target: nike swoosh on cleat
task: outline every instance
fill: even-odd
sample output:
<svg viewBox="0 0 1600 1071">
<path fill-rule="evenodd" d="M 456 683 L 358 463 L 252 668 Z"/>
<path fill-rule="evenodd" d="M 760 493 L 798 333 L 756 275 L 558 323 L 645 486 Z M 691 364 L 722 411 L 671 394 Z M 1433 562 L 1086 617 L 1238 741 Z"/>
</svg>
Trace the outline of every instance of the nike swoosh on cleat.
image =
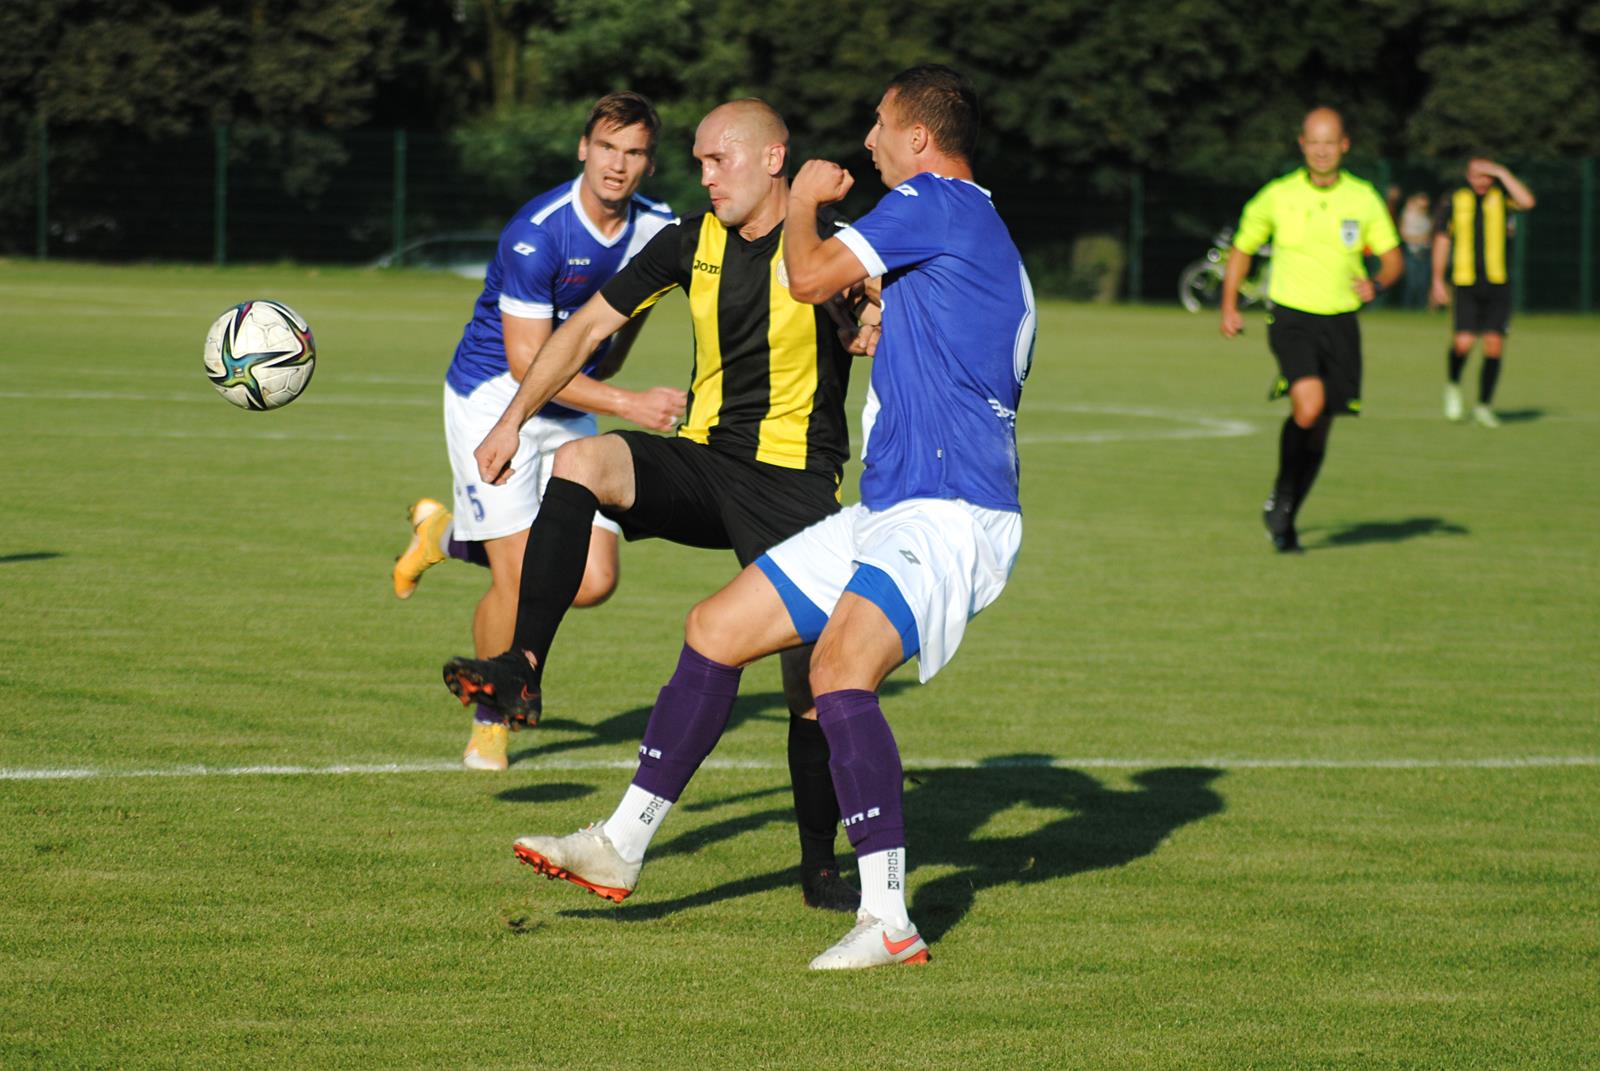
<svg viewBox="0 0 1600 1071">
<path fill-rule="evenodd" d="M 897 956 L 920 940 L 920 935 L 916 933 L 901 941 L 896 942 L 890 940 L 886 933 L 881 935 L 884 946 L 891 956 Z"/>
</svg>

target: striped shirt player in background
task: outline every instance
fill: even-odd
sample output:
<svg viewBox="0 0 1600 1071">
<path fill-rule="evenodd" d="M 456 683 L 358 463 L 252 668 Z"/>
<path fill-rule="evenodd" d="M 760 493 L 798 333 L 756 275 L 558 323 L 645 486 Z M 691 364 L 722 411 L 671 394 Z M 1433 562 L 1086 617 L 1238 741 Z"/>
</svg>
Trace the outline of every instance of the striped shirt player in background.
<svg viewBox="0 0 1600 1071">
<path fill-rule="evenodd" d="M 927 681 L 954 655 L 969 619 L 997 599 L 1013 567 L 1022 534 L 1015 419 L 1033 351 L 1035 316 L 1031 288 L 1018 251 L 985 190 L 974 183 L 970 161 L 978 133 L 977 98 L 966 80 L 947 67 L 928 65 L 904 71 L 889 82 L 866 142 L 888 192 L 865 218 L 825 241 L 815 236 L 818 207 L 840 200 L 853 184 L 849 173 L 826 161 L 810 160 L 795 177 L 784 232 L 788 289 L 797 299 L 817 303 L 873 275 L 882 277 L 882 321 L 866 408 L 862 500 L 774 547 L 689 614 L 679 672 L 660 694 L 644 734 L 638 770 L 611 819 L 565 837 L 524 837 L 515 846 L 524 861 L 618 901 L 634 890 L 648 842 L 726 727 L 743 666 L 771 652 L 816 640 L 810 676 L 846 830 L 857 855 L 863 898 L 853 929 L 810 963 L 814 969 L 845 969 L 927 961 L 929 950 L 907 915 L 902 762 L 875 692 L 889 672 L 917 654 L 920 680 Z"/>
<path fill-rule="evenodd" d="M 1509 169 L 1481 155 L 1470 160 L 1465 171 L 1466 183 L 1440 198 L 1434 230 L 1430 295 L 1434 306 L 1450 305 L 1454 287 L 1453 334 L 1447 356 L 1447 382 L 1444 392 L 1444 414 L 1450 421 L 1461 421 L 1465 411 L 1459 383 L 1470 353 L 1481 336 L 1483 343 L 1483 359 L 1480 371 L 1478 401 L 1472 410 L 1472 420 L 1482 427 L 1497 428 L 1500 422 L 1490 407 L 1499 376 L 1512 305 L 1508 249 L 1516 227 L 1511 212 L 1529 212 L 1536 204 L 1533 193 Z"/>
<path fill-rule="evenodd" d="M 410 507 L 413 538 L 392 569 L 395 595 L 408 599 L 425 569 L 450 557 L 489 567 L 491 583 L 473 615 L 473 646 L 483 656 L 504 650 L 512 638 L 524 551 L 530 526 L 540 506 L 555 451 L 566 442 L 597 433 L 595 413 L 615 416 L 649 429 L 668 430 L 684 409 L 685 393 L 663 385 L 633 392 L 602 382 L 621 366 L 642 318 L 608 347 L 602 345 L 567 386 L 522 427 L 514 478 L 495 486 L 480 479 L 472 451 L 498 419 L 540 347 L 565 320 L 675 218 L 668 207 L 638 195 L 639 186 L 651 170 L 661 122 L 649 100 L 637 93 L 619 92 L 602 97 L 591 110 L 577 148 L 583 173 L 524 204 L 504 229 L 480 295 L 444 379 L 445 435 L 454 481 L 453 510 L 428 497 Z M 596 515 L 588 542 L 586 570 L 574 605 L 595 606 L 612 594 L 618 577 L 617 525 Z M 470 769 L 506 770 L 508 722 L 498 710 L 480 704 L 463 760 Z"/>
</svg>

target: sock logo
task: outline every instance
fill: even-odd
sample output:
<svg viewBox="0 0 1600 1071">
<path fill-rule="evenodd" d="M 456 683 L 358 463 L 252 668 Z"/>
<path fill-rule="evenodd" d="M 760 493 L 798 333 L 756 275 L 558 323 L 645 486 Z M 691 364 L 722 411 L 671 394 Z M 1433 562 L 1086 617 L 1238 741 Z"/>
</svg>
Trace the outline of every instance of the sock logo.
<svg viewBox="0 0 1600 1071">
<path fill-rule="evenodd" d="M 662 753 L 660 749 L 650 748 L 641 743 L 639 750 L 641 759 L 658 760 L 662 759 Z"/>
<path fill-rule="evenodd" d="M 902 871 L 901 850 L 896 848 L 887 850 L 885 859 L 886 869 L 887 888 L 891 890 L 900 890 L 902 886 Z"/>
<path fill-rule="evenodd" d="M 639 816 L 639 821 L 645 825 L 653 825 L 661 811 L 668 801 L 661 797 L 654 795 Z"/>
<path fill-rule="evenodd" d="M 843 818 L 842 822 L 843 826 L 847 828 L 868 818 L 875 818 L 880 816 L 881 812 L 880 807 L 872 807 L 867 809 L 864 813 L 860 812 L 847 817 Z"/>
</svg>

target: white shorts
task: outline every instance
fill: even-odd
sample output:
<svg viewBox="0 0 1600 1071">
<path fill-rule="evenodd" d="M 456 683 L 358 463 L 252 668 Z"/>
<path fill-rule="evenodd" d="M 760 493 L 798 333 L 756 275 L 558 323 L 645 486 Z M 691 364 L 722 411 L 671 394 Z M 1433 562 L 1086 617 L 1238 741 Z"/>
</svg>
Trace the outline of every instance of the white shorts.
<svg viewBox="0 0 1600 1071">
<path fill-rule="evenodd" d="M 508 372 L 482 384 L 464 398 L 446 384 L 443 405 L 446 445 L 453 473 L 454 514 L 452 524 L 452 537 L 466 541 L 483 541 L 510 535 L 530 528 L 552 470 L 555 451 L 564 443 L 597 433 L 596 419 L 591 413 L 568 418 L 532 417 L 522 428 L 519 449 L 512 463 L 513 473 L 503 486 L 482 482 L 473 452 L 504 412 L 519 386 Z M 596 513 L 594 526 L 619 533 L 618 525 Z"/>
<path fill-rule="evenodd" d="M 997 599 L 1012 571 L 1020 545 L 1023 522 L 1019 513 L 986 509 L 958 500 L 912 499 L 875 513 L 858 502 L 816 523 L 769 550 L 757 563 L 778 589 L 803 640 L 814 641 L 846 588 L 878 604 L 900 632 L 907 655 L 914 649 L 918 655 L 920 681 L 927 682 L 951 659 L 960 643 L 968 621 Z M 856 578 L 861 565 L 875 568 Z"/>
</svg>

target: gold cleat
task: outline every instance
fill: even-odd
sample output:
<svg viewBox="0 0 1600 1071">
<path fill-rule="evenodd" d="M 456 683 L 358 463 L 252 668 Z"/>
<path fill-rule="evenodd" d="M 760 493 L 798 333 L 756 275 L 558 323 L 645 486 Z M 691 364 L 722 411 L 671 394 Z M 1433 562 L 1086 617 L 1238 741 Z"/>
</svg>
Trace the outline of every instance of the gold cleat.
<svg viewBox="0 0 1600 1071">
<path fill-rule="evenodd" d="M 423 572 L 447 558 L 440 538 L 453 519 L 451 512 L 439 501 L 425 497 L 413 502 L 408 511 L 408 518 L 414 534 L 406 549 L 396 560 L 392 572 L 394 590 L 397 598 L 406 599 L 413 594 Z"/>
<path fill-rule="evenodd" d="M 507 748 L 509 731 L 506 725 L 474 721 L 473 732 L 463 756 L 463 765 L 469 769 L 503 771 L 508 768 Z"/>
</svg>

